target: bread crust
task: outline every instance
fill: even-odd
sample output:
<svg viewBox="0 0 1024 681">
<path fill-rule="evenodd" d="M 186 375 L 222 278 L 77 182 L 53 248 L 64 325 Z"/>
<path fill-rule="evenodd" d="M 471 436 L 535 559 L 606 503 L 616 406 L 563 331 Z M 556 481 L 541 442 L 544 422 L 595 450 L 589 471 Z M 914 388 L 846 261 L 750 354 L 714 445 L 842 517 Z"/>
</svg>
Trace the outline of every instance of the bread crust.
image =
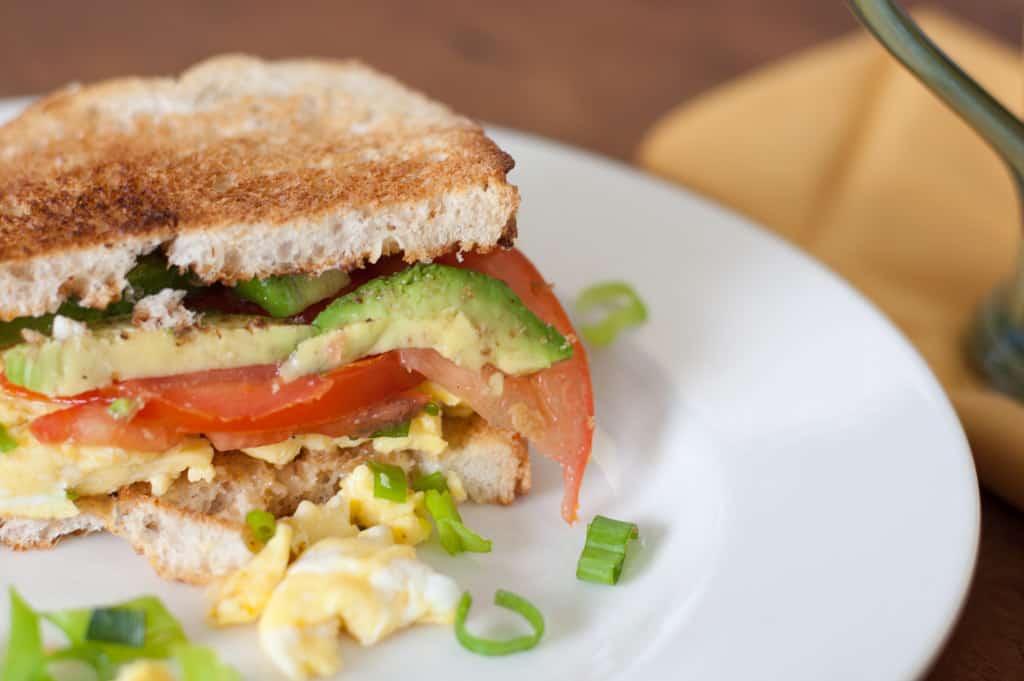
<svg viewBox="0 0 1024 681">
<path fill-rule="evenodd" d="M 161 248 L 174 266 L 196 272 L 206 282 L 232 283 L 242 279 L 334 268 L 355 269 L 388 254 L 401 253 L 407 261 L 427 260 L 452 250 L 487 250 L 515 239 L 515 215 L 520 195 L 505 177 L 515 163 L 476 124 L 359 62 L 306 60 L 267 62 L 244 56 L 224 56 L 201 63 L 176 78 L 124 79 L 65 89 L 39 101 L 0 130 L 0 319 L 53 312 L 62 301 L 74 295 L 87 306 L 102 307 L 119 298 L 128 273 L 138 256 Z"/>
</svg>

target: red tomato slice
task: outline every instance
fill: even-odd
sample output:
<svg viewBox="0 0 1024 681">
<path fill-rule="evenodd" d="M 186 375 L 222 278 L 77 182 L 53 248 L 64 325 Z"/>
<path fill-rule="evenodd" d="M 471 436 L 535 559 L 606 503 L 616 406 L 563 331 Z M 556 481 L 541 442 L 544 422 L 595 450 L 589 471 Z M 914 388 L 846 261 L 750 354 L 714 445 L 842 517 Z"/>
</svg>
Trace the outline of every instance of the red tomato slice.
<svg viewBox="0 0 1024 681">
<path fill-rule="evenodd" d="M 199 429 L 242 421 L 247 422 L 265 418 L 299 404 L 311 403 L 320 399 L 332 389 L 332 380 L 321 376 L 308 376 L 287 383 L 277 379 L 277 366 L 266 365 L 224 370 L 215 370 L 177 376 L 135 380 L 116 384 L 108 392 L 141 400 L 147 404 L 150 416 L 167 418 L 181 429 Z"/>
<path fill-rule="evenodd" d="M 515 429 L 534 443 L 540 451 L 562 465 L 564 486 L 562 516 L 568 522 L 573 523 L 577 516 L 579 489 L 591 453 L 594 425 L 593 394 L 586 352 L 562 306 L 533 264 L 517 249 L 499 250 L 485 254 L 471 253 L 444 256 L 440 262 L 481 272 L 506 282 L 535 314 L 572 341 L 574 352 L 573 357 L 550 368 L 527 377 L 505 377 L 505 393 L 498 400 L 479 387 L 472 392 L 480 402 L 474 403 L 469 394 L 462 395 L 476 411 L 490 420 L 487 414 L 509 409 L 511 403 L 524 405 L 516 410 L 525 415 L 524 409 L 534 410 L 534 417 L 519 416 L 525 427 Z M 440 373 L 445 373 L 449 380 L 455 380 L 454 372 L 442 372 L 437 362 L 409 361 L 408 351 L 402 351 L 406 365 L 448 388 Z M 458 379 L 464 386 L 470 378 L 461 374 Z M 477 381 L 486 381 L 486 375 L 479 375 Z M 438 371 L 437 378 L 428 372 Z M 449 388 L 458 395 L 458 389 Z"/>
<path fill-rule="evenodd" d="M 421 383 L 423 378 L 403 368 L 397 353 L 387 353 L 355 362 L 326 375 L 279 384 L 274 366 L 205 372 L 174 377 L 125 382 L 114 386 L 104 401 L 80 405 L 39 417 L 31 424 L 32 433 L 43 443 L 71 442 L 138 449 L 141 442 L 148 451 L 159 442 L 171 442 L 165 448 L 172 446 L 185 434 L 219 433 L 222 443 L 227 442 L 227 434 L 240 433 L 248 437 L 246 447 L 280 441 L 297 432 L 318 432 L 317 427 L 330 429 L 359 418 L 362 410 L 381 401 L 390 400 Z M 118 421 L 107 413 L 108 401 L 119 394 L 145 400 L 146 404 L 131 421 Z M 164 432 L 163 441 L 156 436 Z"/>
<path fill-rule="evenodd" d="M 160 452 L 169 449 L 183 440 L 184 436 L 173 425 L 162 420 L 148 418 L 141 412 L 129 422 L 117 421 L 107 412 L 108 402 L 89 402 L 38 417 L 29 426 L 34 437 L 43 444 L 75 443 L 85 445 L 110 446 L 131 450 L 147 452 Z"/>
<path fill-rule="evenodd" d="M 12 383 L 7 380 L 0 366 L 0 389 L 4 393 L 20 399 L 34 401 L 72 405 L 98 401 L 103 401 L 103 397 L 96 391 L 92 391 L 71 396 L 50 396 L 30 390 L 22 386 Z"/>
<path fill-rule="evenodd" d="M 284 383 L 277 378 L 275 366 L 250 367 L 243 369 L 197 373 L 183 376 L 129 382 L 117 385 L 118 394 L 136 396 L 146 400 L 144 415 L 166 419 L 185 432 L 247 432 L 273 430 L 291 430 L 333 421 L 365 406 L 398 394 L 418 385 L 423 379 L 403 368 L 397 353 L 387 353 L 357 361 L 323 376 L 311 376 Z"/>
<path fill-rule="evenodd" d="M 407 393 L 360 409 L 332 422 L 290 429 L 241 432 L 215 432 L 203 433 L 218 451 L 226 451 L 253 447 L 280 442 L 296 434 L 312 433 L 335 437 L 366 437 L 377 431 L 407 421 L 420 411 L 429 400 L 428 396 L 418 393 Z"/>
</svg>

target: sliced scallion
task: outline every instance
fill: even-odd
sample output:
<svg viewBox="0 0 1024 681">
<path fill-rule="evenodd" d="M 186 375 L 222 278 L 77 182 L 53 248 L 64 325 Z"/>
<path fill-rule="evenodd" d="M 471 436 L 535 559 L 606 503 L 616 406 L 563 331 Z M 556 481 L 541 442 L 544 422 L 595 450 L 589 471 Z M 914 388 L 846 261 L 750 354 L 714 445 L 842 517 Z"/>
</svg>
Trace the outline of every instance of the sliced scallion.
<svg viewBox="0 0 1024 681">
<path fill-rule="evenodd" d="M 425 493 L 425 505 L 433 519 L 442 545 L 449 554 L 454 555 L 464 552 L 486 553 L 492 550 L 492 542 L 481 537 L 464 525 L 451 493 L 447 490 L 427 489 Z"/>
<path fill-rule="evenodd" d="M 5 426 L 0 423 L 0 453 L 5 453 L 18 447 L 18 442 L 11 436 Z"/>
<path fill-rule="evenodd" d="M 89 608 L 71 609 L 45 613 L 45 618 L 62 630 L 69 640 L 73 648 L 90 649 L 102 652 L 111 662 L 119 664 L 133 660 L 147 658 L 163 659 L 169 656 L 172 647 L 187 640 L 179 622 L 166 608 L 159 599 L 151 596 L 145 596 L 108 606 L 104 609 L 139 612 L 145 619 L 145 642 L 140 648 L 121 644 L 86 640 L 94 610 Z"/>
<path fill-rule="evenodd" d="M 581 315 L 590 314 L 597 310 L 605 310 L 606 316 L 600 321 L 579 326 L 580 331 L 586 340 L 598 347 L 610 345 L 621 332 L 627 328 L 641 324 L 647 320 L 648 315 L 646 307 L 636 292 L 629 284 L 619 281 L 600 283 L 589 287 L 580 294 L 576 301 L 577 312 Z"/>
<path fill-rule="evenodd" d="M 371 461 L 367 463 L 374 476 L 374 497 L 400 503 L 406 502 L 407 497 L 407 482 L 404 470 L 398 466 Z"/>
<path fill-rule="evenodd" d="M 494 603 L 499 606 L 515 612 L 523 617 L 532 626 L 533 634 L 502 640 L 487 639 L 473 635 L 468 630 L 465 623 L 472 601 L 470 593 L 466 591 L 462 596 L 456 613 L 455 626 L 456 636 L 460 644 L 469 651 L 484 656 L 500 656 L 533 649 L 543 637 L 545 625 L 543 616 L 535 606 L 523 597 L 508 591 L 499 590 L 495 592 Z"/>
<path fill-rule="evenodd" d="M 219 656 L 211 648 L 190 644 L 180 644 L 173 649 L 173 655 L 180 667 L 183 681 L 241 681 L 242 677 L 237 670 L 220 660 Z"/>
<path fill-rule="evenodd" d="M 440 414 L 440 409 L 439 405 L 433 402 L 428 402 L 424 407 L 424 412 L 430 415 L 435 416 Z"/>
<path fill-rule="evenodd" d="M 116 420 L 121 421 L 131 421 L 142 407 L 144 403 L 130 398 L 117 398 L 111 402 L 107 409 L 107 413 Z"/>
<path fill-rule="evenodd" d="M 625 522 L 598 515 L 588 526 L 586 542 L 578 562 L 576 575 L 578 579 L 591 582 L 612 585 L 617 583 L 621 574 L 629 541 L 638 537 L 638 527 L 633 523 Z"/>
<path fill-rule="evenodd" d="M 270 513 L 261 509 L 252 509 L 246 515 L 245 520 L 249 534 L 254 542 L 259 545 L 264 545 L 273 537 L 276 530 L 276 518 Z"/>
<path fill-rule="evenodd" d="M 619 580 L 624 562 L 622 554 L 587 545 L 584 549 L 578 561 L 576 575 L 578 579 L 595 583 L 614 585 Z"/>
<path fill-rule="evenodd" d="M 369 436 L 372 438 L 398 438 L 409 437 L 410 421 L 405 422 L 386 427 L 374 432 Z"/>
<path fill-rule="evenodd" d="M 428 475 L 419 475 L 413 478 L 411 485 L 414 491 L 420 491 L 435 490 L 439 492 L 447 491 L 447 482 L 445 477 L 440 471 L 436 471 Z"/>
<path fill-rule="evenodd" d="M 478 553 L 489 553 L 492 549 L 492 541 L 481 537 L 467 527 L 461 520 L 456 521 L 445 520 L 444 523 L 450 525 L 458 536 L 464 551 Z"/>
<path fill-rule="evenodd" d="M 146 622 L 145 613 L 135 609 L 113 608 L 97 608 L 92 611 L 85 635 L 85 640 L 91 642 L 100 642 L 113 643 L 137 648 L 144 645 L 146 637 Z"/>
<path fill-rule="evenodd" d="M 0 668 L 0 678 L 4 681 L 35 681 L 39 676 L 45 663 L 45 654 L 43 648 L 39 616 L 20 596 L 11 586 L 8 591 L 10 600 L 9 635 L 3 664 Z"/>
</svg>

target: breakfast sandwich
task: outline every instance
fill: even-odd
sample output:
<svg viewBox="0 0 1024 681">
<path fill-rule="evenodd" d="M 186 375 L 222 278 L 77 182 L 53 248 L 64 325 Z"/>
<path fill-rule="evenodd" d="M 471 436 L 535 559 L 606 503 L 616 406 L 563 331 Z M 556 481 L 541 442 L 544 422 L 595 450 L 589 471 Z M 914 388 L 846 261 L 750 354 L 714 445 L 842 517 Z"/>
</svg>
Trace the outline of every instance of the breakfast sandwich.
<svg viewBox="0 0 1024 681">
<path fill-rule="evenodd" d="M 124 79 L 65 89 L 36 102 L 0 131 L 0 542 L 16 549 L 46 548 L 71 535 L 105 531 L 121 536 L 167 577 L 202 584 L 235 572 L 253 557 L 246 539 L 246 517 L 255 510 L 280 518 L 295 513 L 302 501 L 324 504 L 364 462 L 398 466 L 411 477 L 441 473 L 475 502 L 508 504 L 531 488 L 527 442 L 562 465 L 565 487 L 561 516 L 572 523 L 593 433 L 593 408 L 587 357 L 549 284 L 514 245 L 519 194 L 506 178 L 514 163 L 475 123 L 357 62 L 298 61 L 272 62 L 237 56 L 212 59 L 173 79 Z"/>
</svg>

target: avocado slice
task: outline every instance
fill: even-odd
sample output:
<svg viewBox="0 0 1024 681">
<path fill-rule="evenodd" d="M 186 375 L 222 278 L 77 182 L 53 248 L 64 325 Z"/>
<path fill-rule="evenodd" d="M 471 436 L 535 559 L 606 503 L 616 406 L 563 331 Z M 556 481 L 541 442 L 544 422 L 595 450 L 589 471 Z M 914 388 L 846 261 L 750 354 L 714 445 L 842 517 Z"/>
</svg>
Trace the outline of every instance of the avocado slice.
<svg viewBox="0 0 1024 681">
<path fill-rule="evenodd" d="M 419 264 L 395 274 L 375 279 L 332 302 L 312 323 L 321 334 L 302 342 L 281 369 L 281 375 L 288 379 L 312 373 L 323 372 L 365 356 L 403 348 L 432 348 L 460 366 L 477 369 L 488 363 L 507 374 L 518 375 L 536 372 L 572 356 L 572 346 L 556 329 L 537 318 L 504 282 L 474 271 L 436 264 Z"/>
<path fill-rule="evenodd" d="M 254 279 L 238 283 L 234 288 L 237 295 L 259 305 L 272 316 L 280 318 L 293 316 L 301 312 L 311 305 L 334 295 L 347 286 L 350 280 L 348 274 L 340 270 L 330 270 L 317 275 L 300 274 L 285 276 L 278 276 L 261 279 Z"/>
<path fill-rule="evenodd" d="M 37 344 L 21 343 L 2 353 L 5 376 L 9 382 L 49 396 L 68 396 L 103 387 L 114 381 L 182 374 L 208 370 L 278 363 L 287 357 L 301 341 L 314 336 L 316 329 L 311 326 L 275 322 L 259 317 L 206 315 L 200 324 L 181 333 L 165 329 L 151 330 L 135 327 L 127 322 L 108 322 L 92 329 L 88 333 L 62 340 L 50 339 Z"/>
</svg>

